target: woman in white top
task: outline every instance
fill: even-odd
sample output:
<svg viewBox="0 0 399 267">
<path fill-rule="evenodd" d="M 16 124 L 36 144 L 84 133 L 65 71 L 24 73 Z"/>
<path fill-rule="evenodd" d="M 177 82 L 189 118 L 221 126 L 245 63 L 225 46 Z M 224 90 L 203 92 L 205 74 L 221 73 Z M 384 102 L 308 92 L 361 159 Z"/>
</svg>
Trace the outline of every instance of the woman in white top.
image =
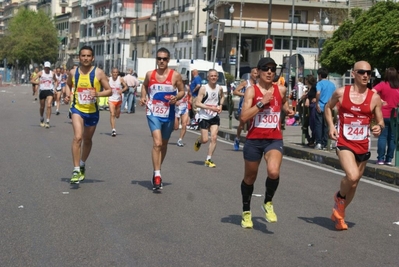
<svg viewBox="0 0 399 267">
<path fill-rule="evenodd" d="M 112 90 L 112 94 L 109 98 L 108 100 L 109 104 L 110 116 L 110 122 L 112 130 L 111 135 L 111 136 L 115 137 L 116 135 L 115 124 L 115 118 L 119 118 L 121 110 L 122 99 L 122 95 L 128 88 L 122 77 L 119 76 L 119 72 L 118 68 L 113 68 L 111 77 L 109 79 L 109 83 Z"/>
</svg>

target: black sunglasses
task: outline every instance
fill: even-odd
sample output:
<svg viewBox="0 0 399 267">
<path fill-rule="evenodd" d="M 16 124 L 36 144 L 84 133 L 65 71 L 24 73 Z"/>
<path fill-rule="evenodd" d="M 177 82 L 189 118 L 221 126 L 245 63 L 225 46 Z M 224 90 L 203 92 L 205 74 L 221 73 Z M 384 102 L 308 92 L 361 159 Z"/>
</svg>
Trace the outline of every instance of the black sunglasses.
<svg viewBox="0 0 399 267">
<path fill-rule="evenodd" d="M 161 60 L 166 61 L 170 58 L 166 57 L 157 57 L 158 62 L 159 61 L 163 61 Z"/>
<path fill-rule="evenodd" d="M 367 70 L 359 69 L 360 70 L 355 70 L 355 72 L 356 72 L 360 75 L 364 75 L 366 72 L 368 76 L 370 76 L 372 71 L 371 70 Z"/>
<path fill-rule="evenodd" d="M 276 67 L 272 67 L 264 66 L 260 68 L 261 70 L 266 72 L 270 70 L 271 72 L 275 73 L 276 71 Z"/>
</svg>

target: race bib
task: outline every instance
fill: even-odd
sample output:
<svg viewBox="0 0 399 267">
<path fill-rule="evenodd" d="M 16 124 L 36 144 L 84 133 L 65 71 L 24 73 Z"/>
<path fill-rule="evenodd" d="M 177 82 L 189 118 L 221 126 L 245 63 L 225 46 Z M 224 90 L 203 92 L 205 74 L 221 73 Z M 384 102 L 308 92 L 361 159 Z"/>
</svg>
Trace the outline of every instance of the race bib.
<svg viewBox="0 0 399 267">
<path fill-rule="evenodd" d="M 345 124 L 343 125 L 344 135 L 347 140 L 363 140 L 367 138 L 368 138 L 368 125 L 358 124 L 360 125 L 354 124 Z"/>
<path fill-rule="evenodd" d="M 205 113 L 210 117 L 215 117 L 217 114 L 217 112 L 207 109 L 204 109 Z M 218 107 L 215 105 L 207 105 L 205 106 L 212 107 Z"/>
<path fill-rule="evenodd" d="M 77 90 L 78 100 L 79 104 L 91 104 L 96 102 L 96 97 L 91 96 L 90 92 L 93 90 L 95 90 L 95 88 L 77 88 Z"/>
<path fill-rule="evenodd" d="M 158 101 L 154 101 L 153 99 L 152 104 L 152 114 L 155 116 L 165 118 L 169 117 L 169 113 L 170 107 L 168 102 Z"/>
<path fill-rule="evenodd" d="M 261 112 L 260 112 L 254 117 L 255 125 L 256 128 L 277 128 L 280 122 L 280 112 L 274 112 L 270 110 L 272 109 L 266 109 Z"/>
</svg>

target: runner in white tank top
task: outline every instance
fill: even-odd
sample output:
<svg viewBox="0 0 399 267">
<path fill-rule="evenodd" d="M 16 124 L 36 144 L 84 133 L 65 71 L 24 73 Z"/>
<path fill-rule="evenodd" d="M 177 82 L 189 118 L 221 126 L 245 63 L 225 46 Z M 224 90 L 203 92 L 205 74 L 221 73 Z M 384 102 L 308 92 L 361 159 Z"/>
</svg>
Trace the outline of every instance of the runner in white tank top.
<svg viewBox="0 0 399 267">
<path fill-rule="evenodd" d="M 113 68 L 112 71 L 112 75 L 109 79 L 109 83 L 112 90 L 112 94 L 109 98 L 108 100 L 109 104 L 110 118 L 111 129 L 112 128 L 111 136 L 114 137 L 116 136 L 115 123 L 115 118 L 119 118 L 121 110 L 122 98 L 122 93 L 129 89 L 128 88 L 122 77 L 119 76 L 119 72 L 118 68 Z"/>
</svg>

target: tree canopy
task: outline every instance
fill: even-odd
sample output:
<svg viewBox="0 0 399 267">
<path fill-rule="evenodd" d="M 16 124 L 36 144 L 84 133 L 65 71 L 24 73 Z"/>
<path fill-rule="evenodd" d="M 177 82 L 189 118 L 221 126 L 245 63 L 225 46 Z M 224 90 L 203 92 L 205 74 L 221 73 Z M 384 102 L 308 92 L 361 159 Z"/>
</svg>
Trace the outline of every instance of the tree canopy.
<svg viewBox="0 0 399 267">
<path fill-rule="evenodd" d="M 373 68 L 382 69 L 389 67 L 394 67 L 399 69 L 398 37 L 399 27 L 399 3 L 395 3 L 391 1 L 385 2 L 378 2 L 365 12 L 358 9 L 351 10 L 351 19 L 345 20 L 331 38 L 325 41 L 320 58 L 320 62 L 322 66 L 328 68 L 330 72 L 334 72 L 343 74 L 354 65 L 357 61 L 364 60 L 369 62 Z"/>
<path fill-rule="evenodd" d="M 17 59 L 20 65 L 27 65 L 33 62 L 41 63 L 47 60 L 51 62 L 56 62 L 58 55 L 58 49 L 59 43 L 57 35 L 57 31 L 51 19 L 42 11 L 34 11 L 24 8 L 20 8 L 15 16 L 10 21 L 6 32 L 3 38 L 0 39 L 0 58 L 7 58 L 8 63 L 15 63 Z"/>
</svg>

